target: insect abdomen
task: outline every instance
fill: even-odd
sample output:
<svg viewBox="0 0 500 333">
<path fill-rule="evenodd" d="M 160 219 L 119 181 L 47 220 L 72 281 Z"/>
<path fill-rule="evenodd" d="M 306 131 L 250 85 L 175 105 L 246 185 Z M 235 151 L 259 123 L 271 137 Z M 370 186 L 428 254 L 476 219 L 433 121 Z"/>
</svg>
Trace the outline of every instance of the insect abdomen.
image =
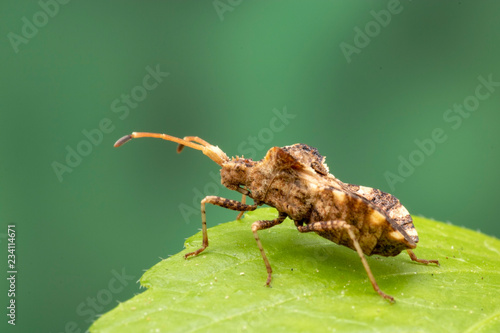
<svg viewBox="0 0 500 333">
<path fill-rule="evenodd" d="M 349 191 L 368 200 L 370 204 L 377 206 L 391 221 L 395 228 L 401 229 L 411 240 L 414 243 L 418 243 L 419 239 L 411 217 L 408 211 L 400 202 L 397 198 L 390 194 L 377 189 L 364 186 L 361 186 L 342 183 L 342 186 Z"/>
<path fill-rule="evenodd" d="M 393 226 L 386 214 L 373 206 L 365 199 L 350 193 L 330 188 L 322 191 L 320 195 L 321 199 L 317 200 L 314 206 L 309 223 L 320 221 L 344 221 L 355 228 L 361 248 L 366 255 L 379 254 L 385 256 L 394 256 L 398 254 L 403 250 L 408 249 L 415 248 L 415 244 L 409 237 Z M 340 245 L 355 249 L 351 239 L 346 232 L 335 230 L 319 230 L 315 233 Z"/>
</svg>

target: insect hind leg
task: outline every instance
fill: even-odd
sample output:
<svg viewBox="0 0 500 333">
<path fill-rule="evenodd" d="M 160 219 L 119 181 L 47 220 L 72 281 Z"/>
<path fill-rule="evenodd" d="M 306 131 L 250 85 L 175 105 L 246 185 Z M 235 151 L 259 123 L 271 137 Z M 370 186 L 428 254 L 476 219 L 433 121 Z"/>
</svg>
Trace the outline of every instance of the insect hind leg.
<svg viewBox="0 0 500 333">
<path fill-rule="evenodd" d="M 184 258 L 186 259 L 191 256 L 195 256 L 202 252 L 208 245 L 208 238 L 206 222 L 206 215 L 205 204 L 209 203 L 225 208 L 238 211 L 251 211 L 256 209 L 258 205 L 248 205 L 237 201 L 216 196 L 206 196 L 201 202 L 202 228 L 202 232 L 203 238 L 202 247 L 195 251 L 185 254 Z"/>
<path fill-rule="evenodd" d="M 372 273 L 363 251 L 358 241 L 358 237 L 356 234 L 357 229 L 344 221 L 338 220 L 333 220 L 331 221 L 320 221 L 301 226 L 297 226 L 299 232 L 329 232 L 329 234 L 334 235 L 338 240 L 342 239 L 343 233 L 346 232 L 352 241 L 353 245 L 361 260 L 370 281 L 375 291 L 382 297 L 394 303 L 394 298 L 391 296 L 383 292 L 378 285 Z"/>
<path fill-rule="evenodd" d="M 431 260 L 421 259 L 417 258 L 417 257 L 414 253 L 414 252 L 408 249 L 407 250 L 407 251 L 409 255 L 411 260 L 417 262 L 425 264 L 428 264 L 433 263 L 437 265 L 437 266 L 441 266 L 440 265 L 438 260 Z"/>
</svg>

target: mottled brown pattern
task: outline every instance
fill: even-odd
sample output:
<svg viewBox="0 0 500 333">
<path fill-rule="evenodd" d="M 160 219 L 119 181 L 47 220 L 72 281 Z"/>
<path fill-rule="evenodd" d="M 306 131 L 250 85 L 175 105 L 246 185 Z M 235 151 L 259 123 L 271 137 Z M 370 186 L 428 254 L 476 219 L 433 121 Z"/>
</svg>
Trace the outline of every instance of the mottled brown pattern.
<svg viewBox="0 0 500 333">
<path fill-rule="evenodd" d="M 224 197 L 212 196 L 207 196 L 206 198 L 206 202 L 215 205 L 228 209 L 238 211 L 248 211 L 255 210 L 257 206 L 253 205 L 247 205 L 235 200 L 223 198 Z"/>
<path fill-rule="evenodd" d="M 419 240 L 417 232 L 413 224 L 412 218 L 406 209 L 397 198 L 390 194 L 384 192 L 380 190 L 367 187 L 343 183 L 341 184 L 346 190 L 365 198 L 371 203 L 381 209 L 388 216 L 389 220 L 397 230 L 401 232 L 405 237 L 410 239 L 413 243 L 417 243 Z"/>
<path fill-rule="evenodd" d="M 364 255 L 378 254 L 384 256 L 395 256 L 405 249 L 409 253 L 411 260 L 425 264 L 432 263 L 439 264 L 437 260 L 418 259 L 412 251 L 418 241 L 418 236 L 409 213 L 394 196 L 376 189 L 343 183 L 331 174 L 323 156 L 319 154 L 317 149 L 304 144 L 297 144 L 280 148 L 276 147 L 271 148 L 260 162 L 238 157 L 231 159 L 219 148 L 198 137 L 190 136 L 181 139 L 164 134 L 141 132 L 135 132 L 118 140 L 115 146 L 120 146 L 133 138 L 150 137 L 160 138 L 178 143 L 178 152 L 181 152 L 184 146 L 199 150 L 221 166 L 221 183 L 228 188 L 243 193 L 242 202 L 214 196 L 206 196 L 201 202 L 203 243 L 201 248 L 194 252 L 188 253 L 185 257 L 200 254 L 208 245 L 205 204 L 209 203 L 233 210 L 242 211 L 254 210 L 259 205 L 266 204 L 276 208 L 279 212 L 278 218 L 268 221 L 258 221 L 252 224 L 252 230 L 265 263 L 268 274 L 267 285 L 270 285 L 272 270 L 257 233 L 258 230 L 269 228 L 281 223 L 288 216 L 294 221 L 299 232 L 313 232 L 340 245 L 348 247 L 356 251 L 360 258 L 374 289 L 384 298 L 393 301 L 392 297 L 381 291 L 376 282 Z M 247 195 L 254 200 L 254 205 L 244 204 Z"/>
<path fill-rule="evenodd" d="M 222 183 L 229 188 L 244 187 L 250 191 L 249 195 L 258 204 L 267 204 L 286 214 L 300 225 L 308 224 L 316 222 L 340 220 L 352 225 L 359 233 L 359 243 L 365 255 L 378 254 L 386 256 L 393 256 L 405 249 L 415 249 L 416 231 L 410 235 L 407 231 L 415 230 L 408 214 L 401 216 L 394 214 L 401 205 L 397 199 L 391 195 L 375 189 L 343 183 L 330 174 L 324 174 L 328 169 L 324 157 L 320 155 L 316 149 L 303 144 L 297 144 L 291 146 L 271 148 L 263 160 L 252 163 L 248 161 L 244 163 L 234 160 L 224 163 L 221 171 Z M 331 235 L 336 230 L 316 232 L 321 236 L 334 241 L 335 237 Z M 335 243 L 354 249 L 353 243 L 347 240 Z"/>
<path fill-rule="evenodd" d="M 309 166 L 319 174 L 324 175 L 329 175 L 329 170 L 325 162 L 325 157 L 319 154 L 317 149 L 304 144 L 296 144 L 294 145 L 282 147 L 283 151 L 290 155 L 300 163 L 305 166 Z"/>
</svg>

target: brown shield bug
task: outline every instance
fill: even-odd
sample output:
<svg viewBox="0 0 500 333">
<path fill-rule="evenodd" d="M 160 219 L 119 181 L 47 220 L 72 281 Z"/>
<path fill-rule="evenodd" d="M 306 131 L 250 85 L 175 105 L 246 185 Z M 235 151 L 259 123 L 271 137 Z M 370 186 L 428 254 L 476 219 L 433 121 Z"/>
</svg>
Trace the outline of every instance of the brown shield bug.
<svg viewBox="0 0 500 333">
<path fill-rule="evenodd" d="M 185 258 L 199 254 L 208 246 L 205 206 L 208 203 L 240 212 L 238 219 L 246 211 L 251 211 L 264 204 L 274 207 L 279 211 L 277 219 L 256 221 L 252 225 L 252 231 L 265 264 L 268 274 L 266 285 L 270 286 L 272 270 L 258 235 L 257 231 L 275 226 L 281 223 L 288 217 L 293 220 L 300 233 L 313 232 L 327 239 L 356 251 L 360 258 L 375 291 L 384 298 L 392 302 L 394 298 L 381 290 L 377 284 L 365 257 L 367 255 L 395 256 L 405 249 L 413 261 L 426 264 L 433 263 L 439 265 L 438 260 L 426 260 L 417 258 L 413 251 L 419 239 L 411 217 L 406 208 L 393 196 L 376 189 L 341 182 L 330 173 L 323 156 L 314 148 L 304 144 L 298 144 L 282 147 L 272 147 L 263 159 L 259 161 L 237 157 L 230 158 L 219 148 L 196 136 L 187 136 L 182 139 L 164 134 L 135 132 L 119 139 L 114 146 L 119 147 L 133 138 L 150 137 L 159 138 L 178 143 L 177 152 L 181 152 L 184 146 L 200 150 L 220 166 L 221 183 L 230 190 L 234 190 L 242 194 L 242 202 L 215 196 L 207 196 L 201 201 L 202 229 L 203 238 L 202 247 L 193 252 L 186 254 Z M 253 199 L 254 204 L 250 205 L 245 203 L 247 196 Z"/>
</svg>

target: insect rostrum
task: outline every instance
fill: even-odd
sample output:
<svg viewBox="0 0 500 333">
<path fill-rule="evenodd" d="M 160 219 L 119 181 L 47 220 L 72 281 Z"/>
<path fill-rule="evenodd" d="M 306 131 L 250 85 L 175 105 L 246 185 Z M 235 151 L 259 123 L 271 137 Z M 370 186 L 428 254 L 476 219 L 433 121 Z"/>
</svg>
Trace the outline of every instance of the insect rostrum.
<svg viewBox="0 0 500 333">
<path fill-rule="evenodd" d="M 283 222 L 287 216 L 293 220 L 300 233 L 313 232 L 340 245 L 345 246 L 357 251 L 374 289 L 384 298 L 392 302 L 394 298 L 381 290 L 377 284 L 364 255 L 396 256 L 405 249 L 413 261 L 426 264 L 433 263 L 439 265 L 438 260 L 426 260 L 417 258 L 413 251 L 419 239 L 410 215 L 404 206 L 393 196 L 376 189 L 341 182 L 330 173 L 324 157 L 314 148 L 304 144 L 298 144 L 282 147 L 272 147 L 263 159 L 259 161 L 237 157 L 230 158 L 219 148 L 198 137 L 189 136 L 182 139 L 164 134 L 135 132 L 130 135 L 124 136 L 115 143 L 115 147 L 121 146 L 133 138 L 150 137 L 160 138 L 178 143 L 177 151 L 181 152 L 184 146 L 199 150 L 221 166 L 221 182 L 226 188 L 242 193 L 242 202 L 214 196 L 206 196 L 201 202 L 203 244 L 201 248 L 185 255 L 186 258 L 201 253 L 208 245 L 205 204 L 208 203 L 241 212 L 238 218 L 246 211 L 254 210 L 259 206 L 265 204 L 276 208 L 279 212 L 277 219 L 256 221 L 252 225 L 252 231 L 265 264 L 268 274 L 266 285 L 271 285 L 272 269 L 256 231 L 270 228 Z M 245 204 L 247 196 L 253 199 L 254 205 Z"/>
</svg>

